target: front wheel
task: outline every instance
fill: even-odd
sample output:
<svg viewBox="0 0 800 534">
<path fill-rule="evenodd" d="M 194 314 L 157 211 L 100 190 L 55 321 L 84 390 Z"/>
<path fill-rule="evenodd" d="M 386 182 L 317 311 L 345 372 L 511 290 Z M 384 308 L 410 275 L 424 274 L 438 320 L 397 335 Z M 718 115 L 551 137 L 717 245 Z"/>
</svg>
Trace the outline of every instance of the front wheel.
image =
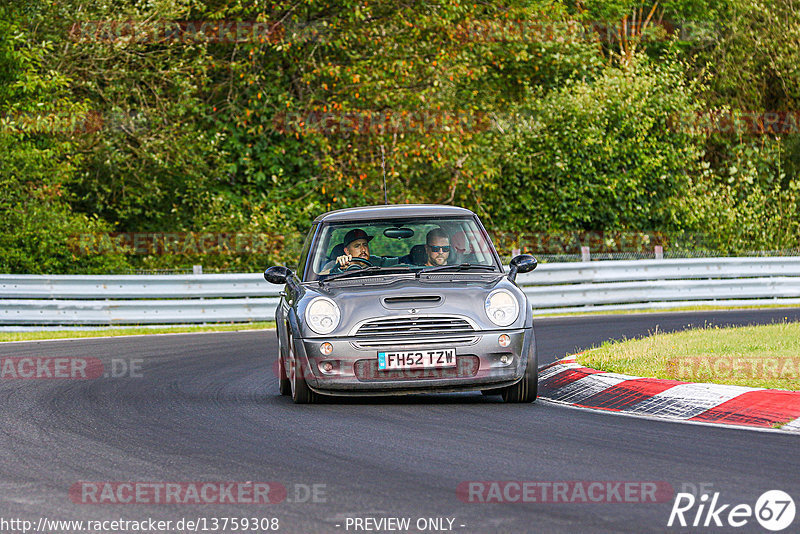
<svg viewBox="0 0 800 534">
<path fill-rule="evenodd" d="M 538 372 L 536 352 L 536 348 L 534 344 L 533 350 L 529 352 L 525 373 L 522 379 L 514 385 L 501 389 L 503 401 L 509 403 L 530 403 L 536 400 L 538 393 Z"/>
<path fill-rule="evenodd" d="M 300 362 L 295 353 L 292 336 L 290 334 L 289 339 L 289 346 L 287 352 L 289 356 L 288 360 L 289 380 L 291 387 L 291 394 L 293 401 L 297 404 L 309 404 L 313 403 L 317 400 L 317 396 L 308 386 L 304 378 L 304 371 Z"/>
<path fill-rule="evenodd" d="M 291 394 L 291 387 L 289 379 L 287 375 L 283 355 L 283 351 L 279 343 L 278 362 L 278 367 L 279 389 L 280 395 L 287 396 Z"/>
</svg>

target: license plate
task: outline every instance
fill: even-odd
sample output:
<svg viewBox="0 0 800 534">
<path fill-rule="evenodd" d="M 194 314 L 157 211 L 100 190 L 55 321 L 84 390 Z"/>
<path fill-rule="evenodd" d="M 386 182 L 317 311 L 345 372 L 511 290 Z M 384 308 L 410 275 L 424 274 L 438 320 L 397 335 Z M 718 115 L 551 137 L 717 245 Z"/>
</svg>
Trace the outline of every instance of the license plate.
<svg viewBox="0 0 800 534">
<path fill-rule="evenodd" d="M 378 370 L 384 370 L 408 369 L 431 368 L 444 368 L 456 366 L 456 353 L 455 349 L 440 349 L 436 350 L 408 351 L 378 352 Z"/>
</svg>

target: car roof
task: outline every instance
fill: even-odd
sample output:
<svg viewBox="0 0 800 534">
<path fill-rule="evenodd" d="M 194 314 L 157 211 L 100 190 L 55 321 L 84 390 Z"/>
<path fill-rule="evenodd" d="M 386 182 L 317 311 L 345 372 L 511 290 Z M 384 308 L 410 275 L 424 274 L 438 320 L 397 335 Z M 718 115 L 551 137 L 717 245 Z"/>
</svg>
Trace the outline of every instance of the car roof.
<svg viewBox="0 0 800 534">
<path fill-rule="evenodd" d="M 474 216 L 473 212 L 464 208 L 446 205 L 418 204 L 402 204 L 400 205 L 387 205 L 369 206 L 341 209 L 325 213 L 317 217 L 313 222 L 337 222 L 371 220 L 375 220 L 395 218 L 418 217 Z"/>
</svg>

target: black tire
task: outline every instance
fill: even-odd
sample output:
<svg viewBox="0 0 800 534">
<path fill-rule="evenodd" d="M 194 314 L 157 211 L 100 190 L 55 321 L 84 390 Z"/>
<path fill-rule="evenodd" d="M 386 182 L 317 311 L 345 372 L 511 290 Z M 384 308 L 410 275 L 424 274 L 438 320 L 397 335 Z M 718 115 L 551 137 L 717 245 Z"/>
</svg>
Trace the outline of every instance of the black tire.
<svg viewBox="0 0 800 534">
<path fill-rule="evenodd" d="M 283 355 L 283 352 L 279 343 L 278 362 L 278 369 L 279 387 L 279 391 L 281 395 L 286 396 L 291 395 L 291 385 L 287 376 L 285 366 Z"/>
<path fill-rule="evenodd" d="M 290 360 L 293 370 L 289 377 L 292 399 L 297 404 L 311 404 L 317 401 L 317 396 L 308 386 L 304 378 L 304 370 L 299 360 L 294 353 L 294 348 L 292 336 L 290 334 L 287 352 L 291 356 Z"/>
<path fill-rule="evenodd" d="M 513 385 L 505 388 L 501 389 L 503 401 L 507 403 L 530 403 L 535 401 L 538 395 L 538 372 L 536 352 L 536 347 L 534 346 L 533 351 L 529 351 L 528 359 L 524 376 L 520 381 Z"/>
</svg>

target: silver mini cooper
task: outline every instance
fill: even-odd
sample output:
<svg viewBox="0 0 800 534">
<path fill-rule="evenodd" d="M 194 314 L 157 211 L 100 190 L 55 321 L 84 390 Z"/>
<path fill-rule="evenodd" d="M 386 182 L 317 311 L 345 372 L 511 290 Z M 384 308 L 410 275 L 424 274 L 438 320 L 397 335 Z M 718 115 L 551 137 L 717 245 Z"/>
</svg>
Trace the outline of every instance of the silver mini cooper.
<svg viewBox="0 0 800 534">
<path fill-rule="evenodd" d="M 533 256 L 521 255 L 511 259 L 509 272 L 505 274 L 501 261 L 477 215 L 464 208 L 432 205 L 390 205 L 337 210 L 317 217 L 305 241 L 296 272 L 282 266 L 269 267 L 263 275 L 268 282 L 285 285 L 276 315 L 279 350 L 277 367 L 281 395 L 291 395 L 296 403 L 313 403 L 322 395 L 376 395 L 481 390 L 485 395 L 498 394 L 507 402 L 533 402 L 537 395 L 537 357 L 531 308 L 525 295 L 515 283 L 516 274 L 533 270 L 538 263 Z"/>
</svg>

